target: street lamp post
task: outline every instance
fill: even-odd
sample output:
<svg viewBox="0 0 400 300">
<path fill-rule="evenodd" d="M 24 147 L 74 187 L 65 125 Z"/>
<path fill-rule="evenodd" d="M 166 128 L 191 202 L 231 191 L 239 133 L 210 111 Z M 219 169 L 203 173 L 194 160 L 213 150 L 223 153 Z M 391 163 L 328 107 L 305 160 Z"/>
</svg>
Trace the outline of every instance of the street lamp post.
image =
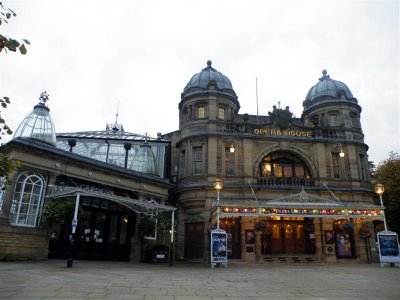
<svg viewBox="0 0 400 300">
<path fill-rule="evenodd" d="M 220 204 L 220 190 L 222 190 L 223 186 L 223 181 L 218 179 L 214 181 L 213 185 L 214 187 L 217 191 L 217 229 L 221 228 L 219 226 Z"/>
<path fill-rule="evenodd" d="M 375 194 L 376 192 L 379 196 L 380 200 L 380 204 L 383 209 L 383 204 L 382 196 L 384 192 L 384 186 L 381 184 L 376 184 L 375 187 Z M 384 225 L 384 230 L 387 231 L 387 225 L 385 215 L 384 209 L 383 211 Z"/>
</svg>

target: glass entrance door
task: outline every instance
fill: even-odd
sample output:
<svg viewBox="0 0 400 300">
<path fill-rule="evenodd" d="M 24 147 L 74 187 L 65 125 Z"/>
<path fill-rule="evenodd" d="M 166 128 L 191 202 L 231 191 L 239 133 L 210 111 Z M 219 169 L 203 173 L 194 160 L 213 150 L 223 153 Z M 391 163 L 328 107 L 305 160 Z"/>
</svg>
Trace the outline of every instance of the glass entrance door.
<svg viewBox="0 0 400 300">
<path fill-rule="evenodd" d="M 106 218 L 106 214 L 103 212 L 92 210 L 84 210 L 83 214 L 80 228 L 77 240 L 77 258 L 96 260 L 102 259 L 105 248 L 105 227 L 107 222 Z"/>
<path fill-rule="evenodd" d="M 308 221 L 298 220 L 272 220 L 267 222 L 267 227 L 262 234 L 262 254 L 300 254 L 313 253 L 309 247 L 310 241 L 305 224 L 308 224 Z"/>
</svg>

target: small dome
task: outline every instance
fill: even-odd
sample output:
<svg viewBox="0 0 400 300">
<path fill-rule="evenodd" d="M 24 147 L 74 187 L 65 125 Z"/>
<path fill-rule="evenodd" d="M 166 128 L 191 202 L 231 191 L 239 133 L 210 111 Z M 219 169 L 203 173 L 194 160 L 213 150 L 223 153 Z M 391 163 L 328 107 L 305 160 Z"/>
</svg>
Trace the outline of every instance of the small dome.
<svg viewBox="0 0 400 300">
<path fill-rule="evenodd" d="M 307 95 L 305 100 L 313 101 L 318 98 L 323 97 L 342 98 L 344 97 L 349 100 L 354 98 L 350 90 L 347 85 L 342 82 L 335 80 L 331 79 L 326 70 L 322 70 L 323 77 L 319 78 L 319 82 L 310 89 Z"/>
<path fill-rule="evenodd" d="M 209 59 L 207 62 L 207 67 L 203 69 L 200 73 L 195 74 L 189 81 L 184 89 L 184 93 L 193 88 L 199 88 L 207 91 L 210 81 L 214 81 L 216 83 L 218 90 L 230 90 L 234 93 L 231 82 L 228 77 L 227 77 L 212 67 L 212 63 Z"/>
<path fill-rule="evenodd" d="M 13 139 L 20 137 L 34 139 L 43 141 L 56 146 L 56 137 L 54 124 L 50 115 L 50 110 L 45 104 L 48 100 L 49 95 L 45 92 L 39 96 L 40 102 L 35 106 L 32 112 L 28 114 L 20 124 L 17 129 L 14 135 Z"/>
<path fill-rule="evenodd" d="M 141 145 L 137 153 L 134 157 L 131 164 L 130 169 L 140 172 L 159 176 L 158 171 L 158 166 L 157 161 L 153 152 L 150 145 L 146 142 L 142 145 Z"/>
</svg>

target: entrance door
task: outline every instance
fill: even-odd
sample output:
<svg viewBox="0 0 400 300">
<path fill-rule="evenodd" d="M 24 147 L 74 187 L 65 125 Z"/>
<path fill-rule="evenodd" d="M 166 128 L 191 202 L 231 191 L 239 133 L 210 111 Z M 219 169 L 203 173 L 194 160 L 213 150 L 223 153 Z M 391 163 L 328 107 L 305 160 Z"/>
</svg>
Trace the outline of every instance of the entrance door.
<svg viewBox="0 0 400 300">
<path fill-rule="evenodd" d="M 281 231 L 281 224 L 276 222 L 272 223 L 271 222 L 272 229 L 271 244 L 271 250 L 272 254 L 282 254 L 283 252 L 282 238 Z"/>
<path fill-rule="evenodd" d="M 282 232 L 284 247 L 284 253 L 287 254 L 292 254 L 296 253 L 296 245 L 294 237 L 295 237 L 294 230 L 294 224 L 283 224 L 282 228 Z"/>
<path fill-rule="evenodd" d="M 204 223 L 200 222 L 194 223 L 187 223 L 185 226 L 185 259 L 202 259 L 204 256 Z"/>
<path fill-rule="evenodd" d="M 101 260 L 105 249 L 105 244 L 106 240 L 105 238 L 106 215 L 104 212 L 88 210 L 84 210 L 83 212 L 81 224 L 77 240 L 77 257 L 82 259 Z"/>
<path fill-rule="evenodd" d="M 281 221 L 267 221 L 268 226 L 262 235 L 262 254 L 298 254 L 313 253 L 313 252 L 309 245 L 310 244 L 310 240 L 308 236 L 308 232 L 305 226 L 309 223 L 302 221 L 280 220 Z"/>
</svg>

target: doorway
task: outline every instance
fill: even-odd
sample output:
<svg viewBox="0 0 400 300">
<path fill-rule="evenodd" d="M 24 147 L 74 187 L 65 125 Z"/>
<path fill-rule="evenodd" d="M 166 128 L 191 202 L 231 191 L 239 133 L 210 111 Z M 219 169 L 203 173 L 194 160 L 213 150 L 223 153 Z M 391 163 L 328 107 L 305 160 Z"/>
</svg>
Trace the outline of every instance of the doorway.
<svg viewBox="0 0 400 300">
<path fill-rule="evenodd" d="M 112 201 L 91 197 L 82 197 L 75 237 L 75 243 L 74 256 L 76 259 L 95 260 L 128 261 L 130 252 L 130 240 L 134 233 L 134 227 L 136 214 L 129 209 Z M 69 240 L 68 238 L 71 233 L 71 226 L 64 224 L 59 224 L 58 228 L 55 232 L 50 240 L 49 249 L 49 258 L 67 258 L 69 251 Z"/>
<path fill-rule="evenodd" d="M 309 228 L 310 221 L 302 219 L 291 220 L 290 218 L 283 218 L 279 220 L 266 220 L 267 228 L 263 231 L 261 239 L 262 250 L 262 254 L 312 254 L 311 246 L 312 242 L 310 239 Z"/>
</svg>

